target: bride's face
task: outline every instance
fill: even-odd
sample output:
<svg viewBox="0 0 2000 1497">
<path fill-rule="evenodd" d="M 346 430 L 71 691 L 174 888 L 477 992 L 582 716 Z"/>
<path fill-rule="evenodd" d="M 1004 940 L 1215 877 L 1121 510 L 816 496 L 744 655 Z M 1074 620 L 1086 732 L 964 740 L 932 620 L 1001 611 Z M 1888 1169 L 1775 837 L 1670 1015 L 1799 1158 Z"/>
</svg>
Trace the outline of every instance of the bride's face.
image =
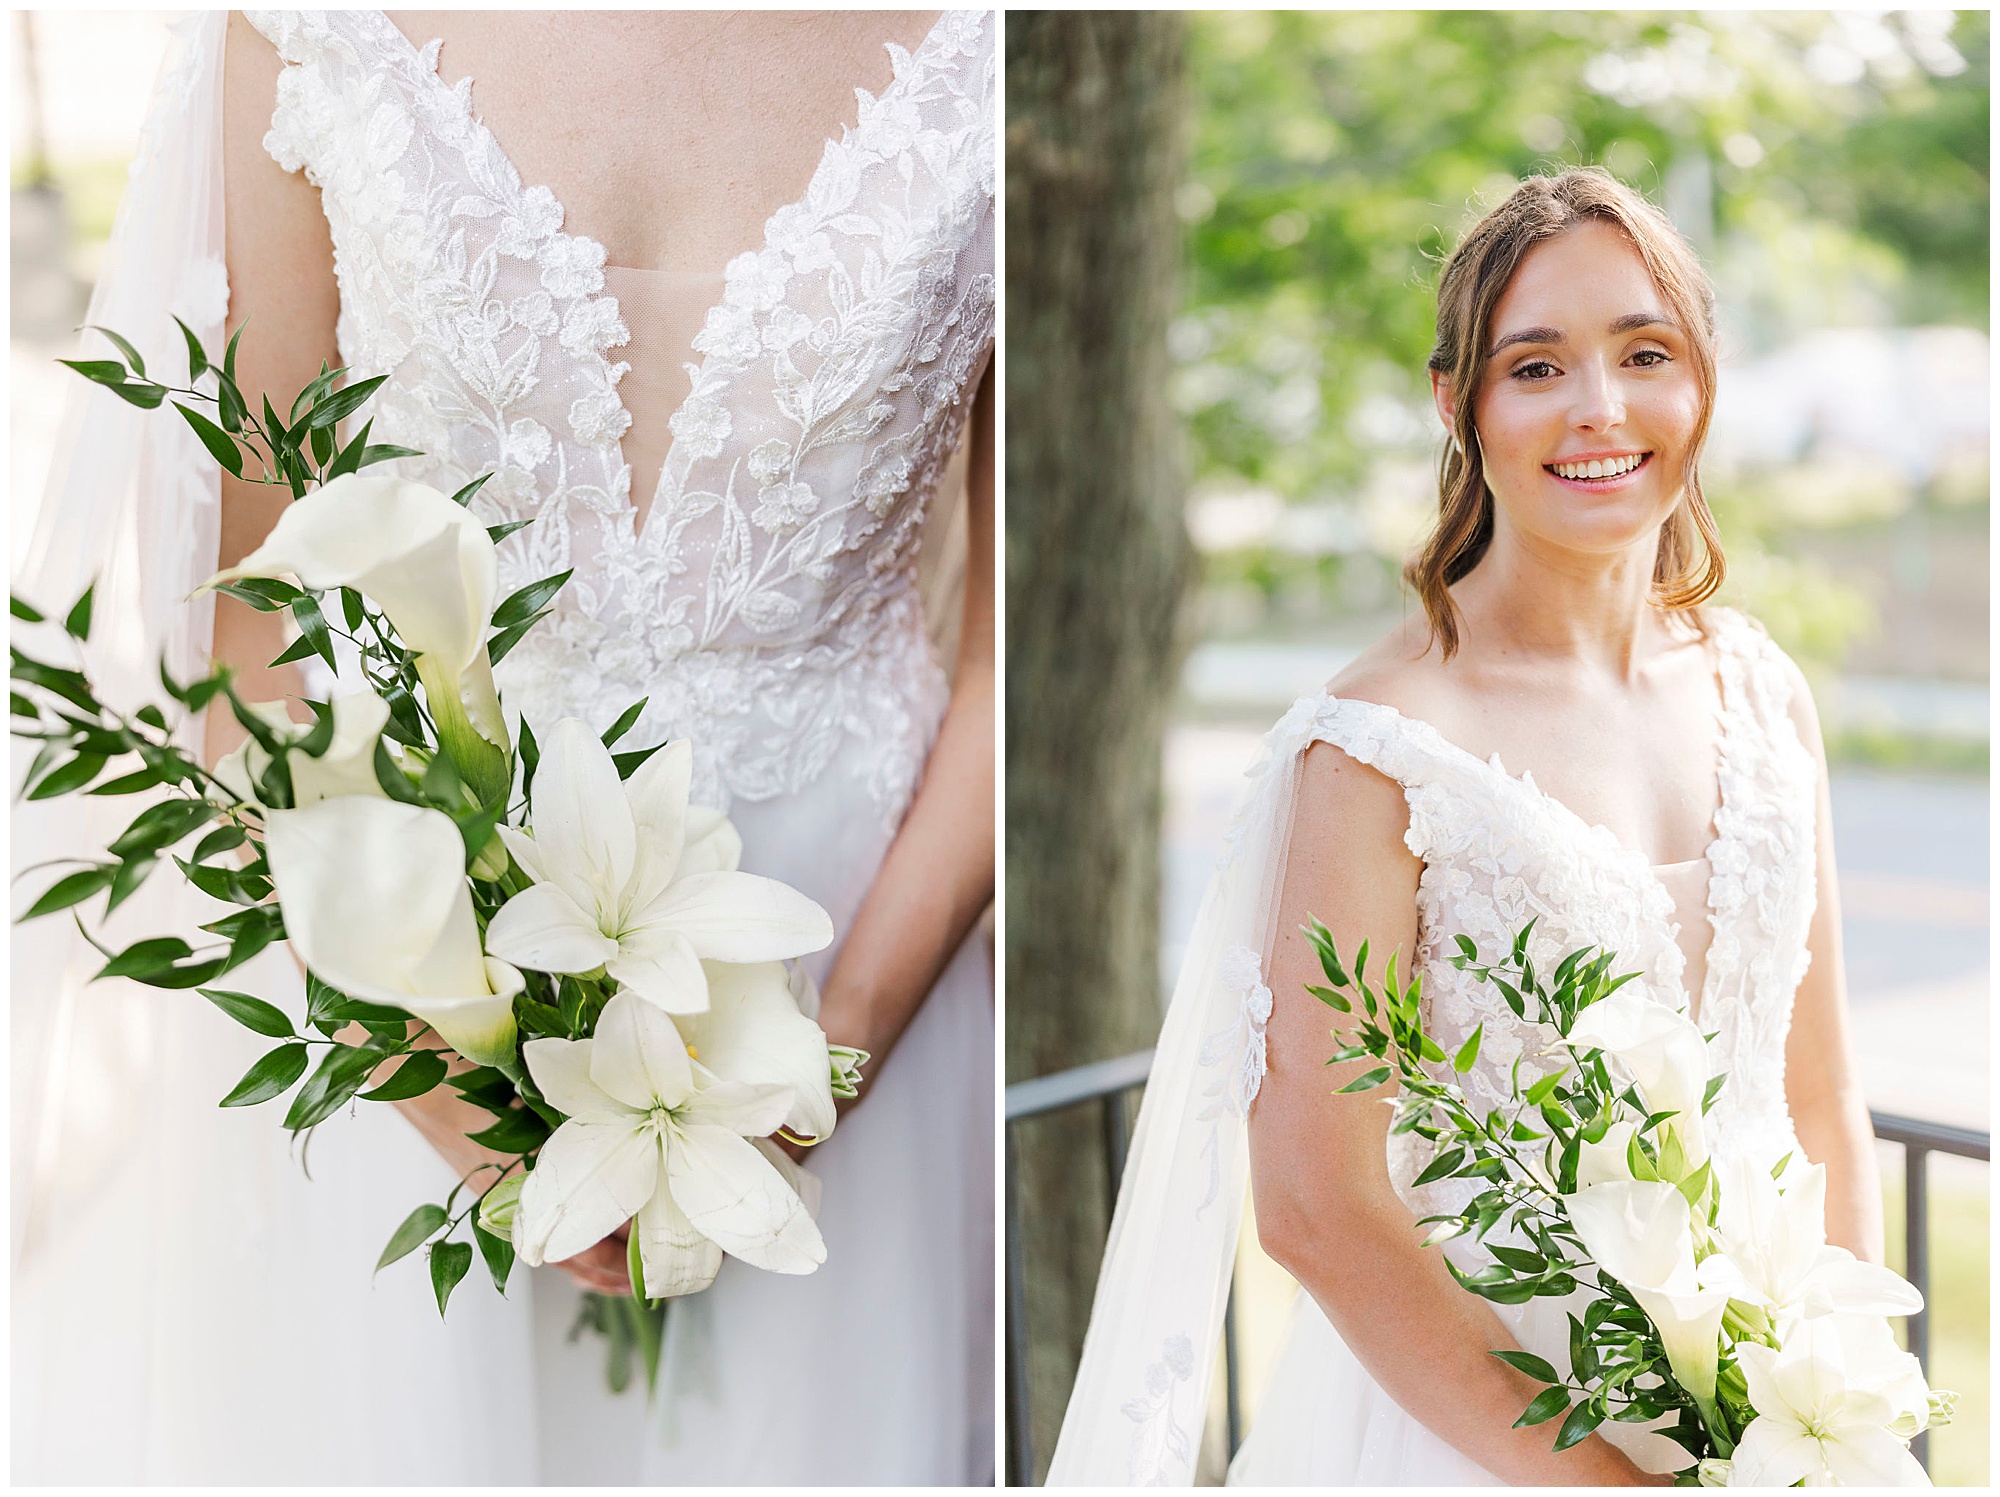
<svg viewBox="0 0 2000 1497">
<path fill-rule="evenodd" d="M 1497 305 L 1490 325 L 1487 363 L 1474 414 L 1486 482 L 1496 501 L 1496 527 L 1557 548 L 1603 556 L 1647 543 L 1684 496 L 1683 476 L 1701 405 L 1701 388 L 1689 344 L 1638 253 L 1614 226 L 1591 221 L 1529 251 Z M 1450 423 L 1448 390 L 1438 388 L 1440 408 Z"/>
</svg>

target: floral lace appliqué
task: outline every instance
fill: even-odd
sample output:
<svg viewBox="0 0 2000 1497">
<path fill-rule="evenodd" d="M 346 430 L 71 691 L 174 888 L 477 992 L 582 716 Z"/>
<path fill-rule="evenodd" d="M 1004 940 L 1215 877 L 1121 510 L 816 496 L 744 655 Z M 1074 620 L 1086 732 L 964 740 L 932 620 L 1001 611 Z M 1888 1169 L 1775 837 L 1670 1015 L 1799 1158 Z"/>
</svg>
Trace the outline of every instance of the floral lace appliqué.
<svg viewBox="0 0 2000 1497">
<path fill-rule="evenodd" d="M 1219 1074 L 1203 1091 L 1212 1100 L 1199 1116 L 1202 1120 L 1223 1115 L 1245 1120 L 1266 1071 L 1266 1027 L 1272 1011 L 1273 995 L 1262 979 L 1260 955 L 1246 946 L 1230 946 L 1221 957 L 1219 976 L 1222 989 L 1238 998 L 1238 1011 L 1227 1023 L 1206 1038 L 1198 1060 L 1202 1068 L 1219 1067 Z"/>
<path fill-rule="evenodd" d="M 251 12 L 285 63 L 266 149 L 321 189 L 341 292 L 339 350 L 356 375 L 389 377 L 357 420 L 373 419 L 373 439 L 423 451 L 396 469 L 450 493 L 491 471 L 472 506 L 488 524 L 532 521 L 501 544 L 501 592 L 571 568 L 554 610 L 495 670 L 504 694 L 536 724 L 573 714 L 602 727 L 634 699 L 649 699 L 633 741 L 689 736 L 696 742 L 695 797 L 713 805 L 793 794 L 841 764 L 893 824 L 911 796 L 947 693 L 925 637 L 914 571 L 927 508 L 962 429 L 993 336 L 995 24 L 989 12 L 946 12 L 915 52 L 892 46 L 893 80 L 826 149 L 803 197 L 770 217 L 762 245 L 728 263 L 723 294 L 694 343 L 693 388 L 668 423 L 673 442 L 643 527 L 619 444 L 631 421 L 619 393 L 628 331 L 605 287 L 603 246 L 563 230 L 563 205 L 547 187 L 526 184 L 473 110 L 471 80 L 449 87 L 437 76 L 437 45 L 415 48 L 381 12 Z"/>
<path fill-rule="evenodd" d="M 1174 1409 L 1178 1386 L 1192 1380 L 1194 1355 L 1191 1339 L 1183 1333 L 1166 1338 L 1160 1358 L 1147 1367 L 1145 1393 L 1128 1401 L 1121 1407 L 1125 1415 L 1140 1427 L 1135 1431 L 1128 1466 L 1132 1486 L 1166 1486 L 1178 1483 L 1191 1465 L 1193 1445 L 1190 1431 L 1181 1426 Z"/>
</svg>

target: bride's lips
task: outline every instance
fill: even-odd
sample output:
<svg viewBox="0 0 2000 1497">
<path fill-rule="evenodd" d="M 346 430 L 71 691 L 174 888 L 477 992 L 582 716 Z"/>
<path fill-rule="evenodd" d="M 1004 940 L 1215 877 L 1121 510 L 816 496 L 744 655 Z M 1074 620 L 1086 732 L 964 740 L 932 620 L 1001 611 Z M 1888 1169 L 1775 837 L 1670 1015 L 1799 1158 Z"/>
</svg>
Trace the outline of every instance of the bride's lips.
<svg viewBox="0 0 2000 1497">
<path fill-rule="evenodd" d="M 1555 464 L 1543 464 L 1544 471 L 1558 483 L 1582 492 L 1601 493 L 1619 490 L 1637 480 L 1638 476 L 1647 470 L 1654 454 L 1649 450 L 1640 454 L 1640 461 L 1629 470 L 1614 477 L 1576 479 L 1568 478 L 1557 472 Z M 1590 461 L 1589 457 L 1562 460 L 1566 466 L 1577 462 Z"/>
</svg>

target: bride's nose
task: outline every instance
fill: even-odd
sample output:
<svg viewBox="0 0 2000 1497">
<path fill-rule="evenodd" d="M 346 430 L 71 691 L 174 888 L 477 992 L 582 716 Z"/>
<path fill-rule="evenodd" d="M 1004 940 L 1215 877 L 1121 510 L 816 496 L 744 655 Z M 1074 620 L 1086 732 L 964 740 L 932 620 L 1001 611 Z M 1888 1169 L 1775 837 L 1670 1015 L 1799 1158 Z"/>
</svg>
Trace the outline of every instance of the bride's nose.
<svg viewBox="0 0 2000 1497">
<path fill-rule="evenodd" d="M 1604 432 L 1622 425 L 1626 418 L 1626 407 L 1618 370 L 1600 365 L 1587 365 L 1572 386 L 1574 401 L 1569 420 L 1574 427 L 1595 432 Z"/>
</svg>

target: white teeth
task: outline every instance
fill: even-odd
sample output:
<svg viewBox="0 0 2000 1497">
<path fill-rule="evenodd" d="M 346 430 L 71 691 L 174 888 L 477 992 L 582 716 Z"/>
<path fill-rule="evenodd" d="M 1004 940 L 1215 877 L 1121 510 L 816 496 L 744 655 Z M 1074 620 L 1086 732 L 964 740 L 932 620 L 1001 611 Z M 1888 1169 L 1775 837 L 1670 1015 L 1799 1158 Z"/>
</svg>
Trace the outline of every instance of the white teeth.
<svg viewBox="0 0 2000 1497">
<path fill-rule="evenodd" d="M 1644 454 L 1634 454 L 1623 457 L 1607 460 L 1591 460 L 1587 462 L 1551 465 L 1559 475 L 1574 480 L 1621 476 L 1637 467 L 1644 459 Z"/>
</svg>

